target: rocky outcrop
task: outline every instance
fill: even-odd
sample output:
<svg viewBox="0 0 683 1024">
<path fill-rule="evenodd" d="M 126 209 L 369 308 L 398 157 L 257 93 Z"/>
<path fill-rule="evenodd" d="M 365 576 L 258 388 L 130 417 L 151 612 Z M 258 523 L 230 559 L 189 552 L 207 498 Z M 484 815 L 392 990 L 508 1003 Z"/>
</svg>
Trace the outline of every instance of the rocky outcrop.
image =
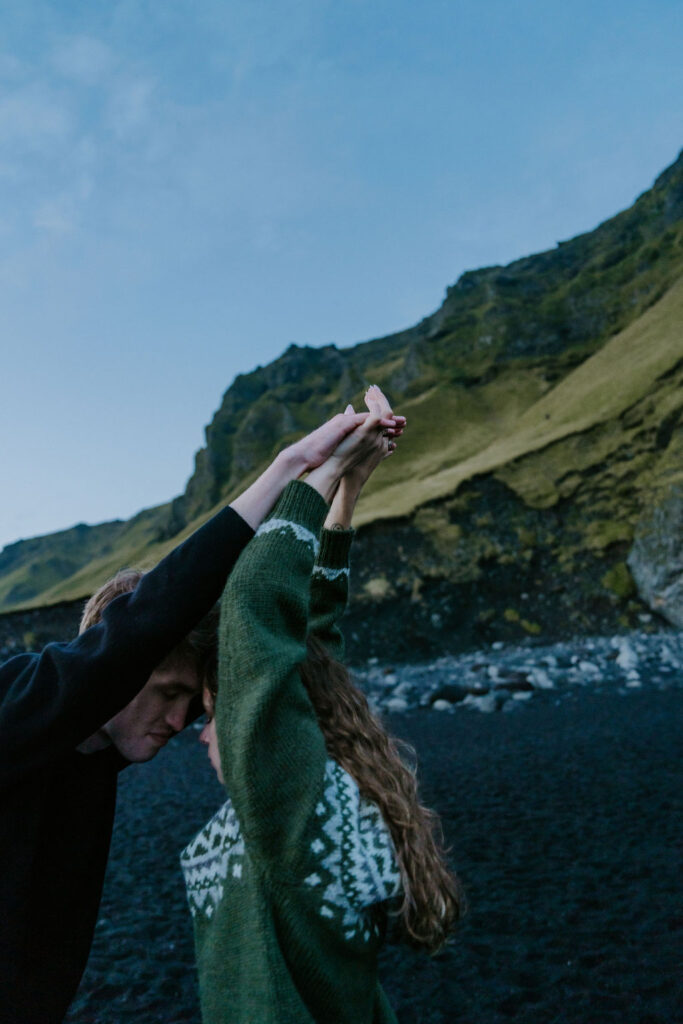
<svg viewBox="0 0 683 1024">
<path fill-rule="evenodd" d="M 683 628 L 683 483 L 671 487 L 667 494 L 646 513 L 638 524 L 632 549 L 628 558 L 628 564 L 641 596 L 653 610 L 679 628 Z"/>
</svg>

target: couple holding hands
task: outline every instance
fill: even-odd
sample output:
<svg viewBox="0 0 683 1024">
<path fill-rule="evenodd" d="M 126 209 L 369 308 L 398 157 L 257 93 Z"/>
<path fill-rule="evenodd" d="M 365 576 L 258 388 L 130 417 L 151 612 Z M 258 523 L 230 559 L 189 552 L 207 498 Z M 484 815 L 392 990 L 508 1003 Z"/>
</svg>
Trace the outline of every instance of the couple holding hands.
<svg viewBox="0 0 683 1024">
<path fill-rule="evenodd" d="M 121 573 L 88 601 L 78 639 L 12 659 L 0 668 L 0 778 L 4 822 L 31 835 L 13 838 L 0 863 L 2 994 L 5 1024 L 39 1024 L 61 1020 L 81 976 L 94 928 L 111 833 L 117 772 L 129 762 L 147 760 L 192 717 L 192 701 L 200 691 L 207 719 L 199 737 L 227 794 L 226 802 L 182 852 L 181 860 L 194 927 L 203 1024 L 385 1023 L 396 1020 L 377 978 L 377 954 L 389 927 L 396 937 L 432 952 L 443 946 L 461 911 L 460 889 L 438 843 L 438 820 L 419 802 L 414 774 L 345 669 L 339 621 L 347 603 L 352 511 L 367 479 L 395 449 L 406 420 L 394 415 L 379 387 L 366 392 L 367 413 L 345 412 L 281 453 L 253 485 L 148 573 Z M 210 610 L 222 591 L 217 660 Z"/>
</svg>

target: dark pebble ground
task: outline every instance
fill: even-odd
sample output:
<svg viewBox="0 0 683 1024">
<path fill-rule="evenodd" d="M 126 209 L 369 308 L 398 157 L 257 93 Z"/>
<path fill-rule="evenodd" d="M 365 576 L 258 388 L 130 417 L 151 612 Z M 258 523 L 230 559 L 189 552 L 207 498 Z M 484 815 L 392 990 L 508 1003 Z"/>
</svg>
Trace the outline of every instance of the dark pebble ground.
<svg viewBox="0 0 683 1024">
<path fill-rule="evenodd" d="M 680 898 L 682 773 L 680 759 L 683 691 L 642 689 L 623 695 L 585 690 L 557 704 L 553 692 L 543 693 L 516 715 L 415 711 L 389 718 L 390 727 L 417 747 L 425 798 L 442 813 L 446 837 L 468 893 L 470 910 L 450 949 L 435 959 L 391 946 L 382 954 L 381 977 L 402 1024 L 503 1024 L 675 1024 L 683 1019 L 683 909 Z M 169 1024 L 199 1022 L 190 921 L 178 866 L 178 852 L 221 803 L 221 793 L 193 730 L 188 730 L 149 764 L 128 768 L 121 777 L 118 813 L 96 941 L 79 993 L 68 1017 L 70 1024 Z"/>
</svg>

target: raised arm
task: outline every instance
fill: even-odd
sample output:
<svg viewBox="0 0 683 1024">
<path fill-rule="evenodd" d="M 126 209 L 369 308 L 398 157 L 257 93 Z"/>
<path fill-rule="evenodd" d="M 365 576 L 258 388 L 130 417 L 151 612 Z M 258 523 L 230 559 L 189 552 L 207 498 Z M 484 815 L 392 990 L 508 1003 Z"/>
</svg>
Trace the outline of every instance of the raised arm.
<svg viewBox="0 0 683 1024">
<path fill-rule="evenodd" d="M 402 431 L 405 418 L 394 416 L 387 402 L 378 413 L 339 414 L 305 437 L 287 448 L 278 455 L 270 467 L 245 491 L 230 504 L 255 530 L 270 511 L 288 482 L 299 477 L 306 471 L 316 469 L 326 462 L 342 442 L 360 426 L 372 418 L 392 437 Z"/>
<path fill-rule="evenodd" d="M 0 666 L 0 786 L 10 784 L 47 764 L 55 756 L 78 745 L 133 698 L 162 659 L 213 606 L 240 551 L 254 534 L 251 528 L 231 509 L 226 507 L 143 576 L 135 590 L 110 602 L 100 622 L 69 643 L 49 643 L 40 654 L 19 655 Z"/>
<path fill-rule="evenodd" d="M 298 671 L 306 656 L 306 638 L 309 626 L 311 575 L 319 549 L 319 535 L 328 510 L 326 502 L 335 494 L 340 478 L 373 450 L 386 452 L 389 443 L 373 416 L 304 482 L 290 483 L 269 519 L 264 522 L 232 573 L 223 596 L 219 637 L 219 684 L 215 707 L 216 729 L 223 777 L 248 844 L 257 857 L 276 858 L 281 867 L 304 853 L 301 840 L 320 797 L 327 755 L 315 713 Z"/>
<path fill-rule="evenodd" d="M 306 470 L 317 467 L 340 442 L 368 419 L 368 413 L 352 418 L 339 415 L 284 451 L 254 484 L 191 536 L 142 578 L 135 590 L 112 601 L 103 614 L 102 621 L 71 642 L 50 644 L 39 654 L 19 655 L 0 666 L 0 787 L 41 768 L 62 751 L 74 748 L 129 702 L 143 686 L 153 670 L 217 601 L 235 560 L 288 482 Z M 391 417 L 386 417 L 387 430 L 401 429 Z"/>
<path fill-rule="evenodd" d="M 326 756 L 324 741 L 298 670 L 306 655 L 310 578 L 319 544 L 318 537 L 328 508 L 319 493 L 306 483 L 290 483 L 269 519 L 265 521 L 240 559 L 227 584 L 222 601 L 219 637 L 219 684 L 215 707 L 216 729 L 223 776 L 247 843 L 257 855 L 291 860 L 298 856 L 300 837 L 314 809 L 322 781 Z"/>
<path fill-rule="evenodd" d="M 326 647 L 330 655 L 340 661 L 344 655 L 344 639 L 339 624 L 348 603 L 349 575 L 349 555 L 354 533 L 351 525 L 356 503 L 364 485 L 382 460 L 396 449 L 396 440 L 402 433 L 406 422 L 404 417 L 394 417 L 387 400 L 379 388 L 372 386 L 366 393 L 365 399 L 371 413 L 382 420 L 390 415 L 396 423 L 396 429 L 387 432 L 388 441 L 385 448 L 375 448 L 368 452 L 367 456 L 344 474 L 334 495 L 322 532 L 320 549 L 311 581 L 310 633 L 315 635 Z M 348 405 L 345 415 L 354 416 L 353 406 Z"/>
</svg>

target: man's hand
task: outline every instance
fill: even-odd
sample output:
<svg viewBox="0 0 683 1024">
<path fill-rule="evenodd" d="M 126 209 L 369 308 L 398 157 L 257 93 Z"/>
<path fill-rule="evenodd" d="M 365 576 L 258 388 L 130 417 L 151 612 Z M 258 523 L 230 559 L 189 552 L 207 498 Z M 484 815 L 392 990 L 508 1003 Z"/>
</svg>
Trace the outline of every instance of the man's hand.
<svg viewBox="0 0 683 1024">
<path fill-rule="evenodd" d="M 371 417 L 373 413 L 361 413 L 349 415 L 340 413 L 286 450 L 301 461 L 303 471 L 313 469 L 323 464 L 348 436 Z M 390 416 L 375 417 L 379 425 L 388 431 L 395 429 L 394 419 Z"/>
</svg>

